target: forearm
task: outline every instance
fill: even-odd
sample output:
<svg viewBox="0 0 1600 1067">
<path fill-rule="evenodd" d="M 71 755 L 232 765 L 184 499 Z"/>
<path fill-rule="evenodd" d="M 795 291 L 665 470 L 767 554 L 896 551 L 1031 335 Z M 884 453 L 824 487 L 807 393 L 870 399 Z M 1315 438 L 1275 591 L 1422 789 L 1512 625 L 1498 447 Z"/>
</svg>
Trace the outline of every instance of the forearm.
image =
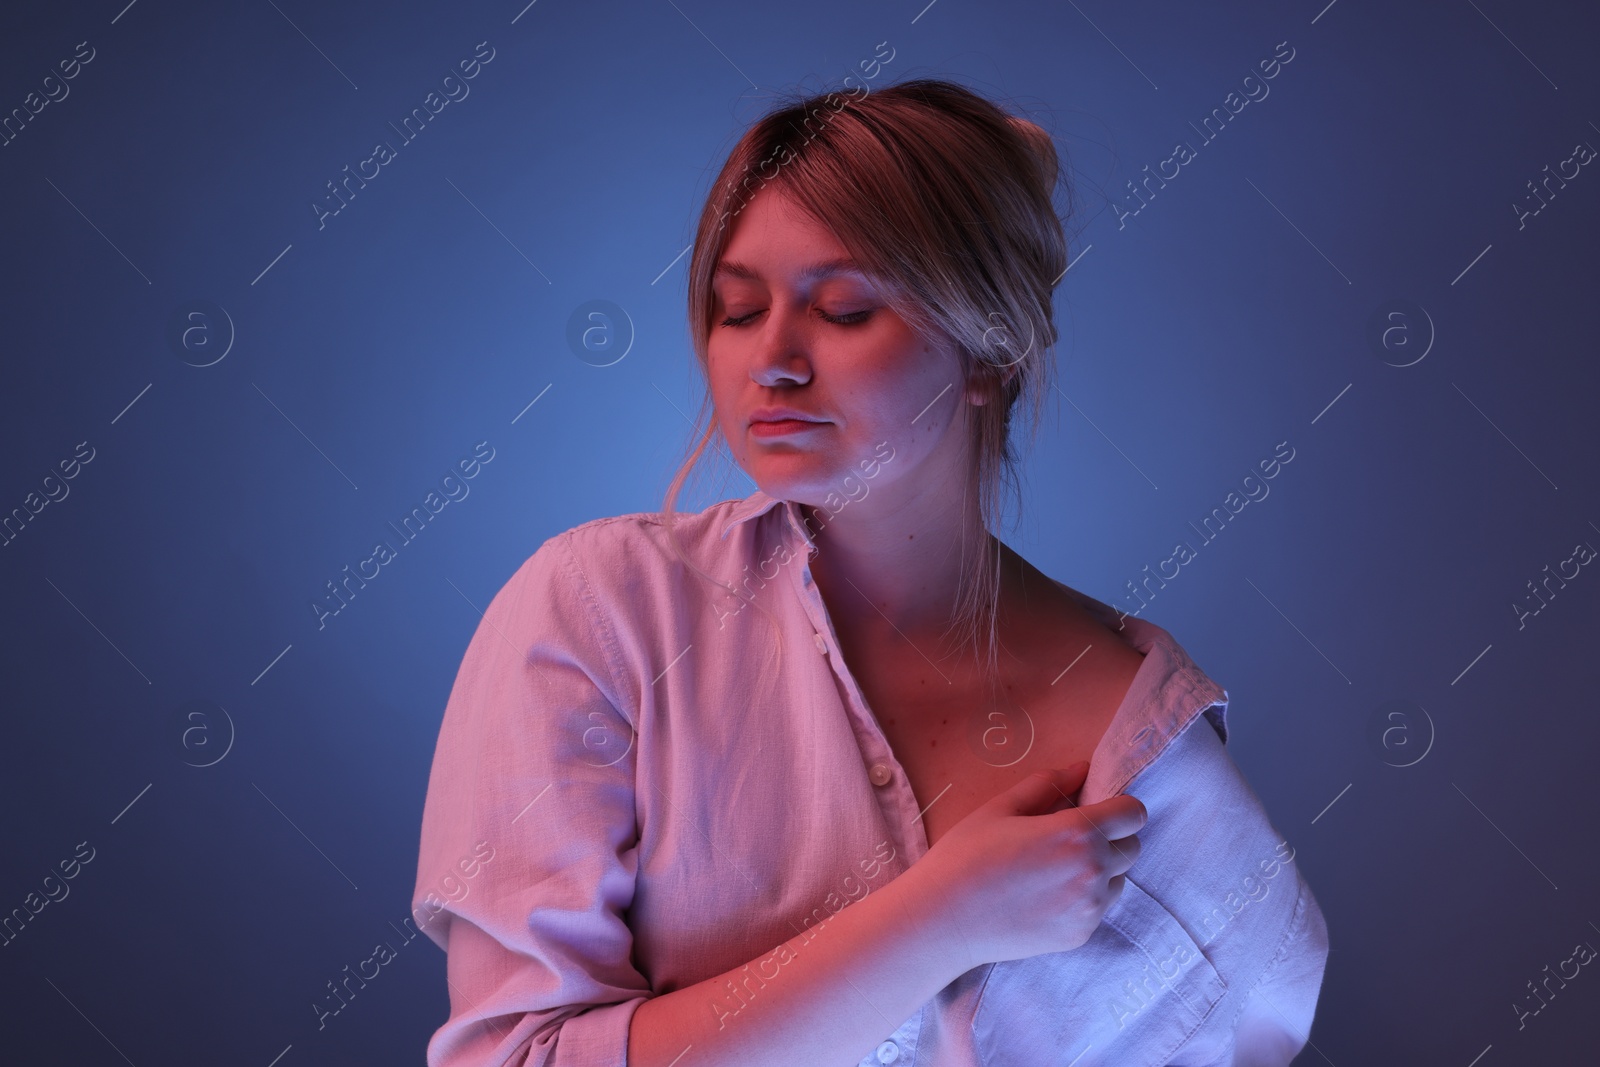
<svg viewBox="0 0 1600 1067">
<path fill-rule="evenodd" d="M 838 912 L 826 922 L 719 976 L 646 1000 L 632 1016 L 628 1047 L 628 1067 L 730 1067 L 758 1062 L 773 1067 L 848 1067 L 860 1061 L 879 1041 L 964 970 L 966 958 L 938 936 L 921 882 L 904 875 Z"/>
</svg>

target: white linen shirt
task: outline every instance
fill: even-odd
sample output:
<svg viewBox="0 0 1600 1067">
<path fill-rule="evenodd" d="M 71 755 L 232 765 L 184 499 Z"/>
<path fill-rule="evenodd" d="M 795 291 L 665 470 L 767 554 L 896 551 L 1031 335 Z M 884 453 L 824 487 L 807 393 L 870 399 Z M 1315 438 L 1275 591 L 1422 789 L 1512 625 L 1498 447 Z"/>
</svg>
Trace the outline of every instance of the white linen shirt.
<svg viewBox="0 0 1600 1067">
<path fill-rule="evenodd" d="M 711 1011 L 729 1021 L 772 975 L 757 959 L 896 877 L 928 852 L 918 799 L 848 668 L 808 563 L 816 549 L 795 505 L 760 492 L 675 518 L 684 553 L 742 598 L 699 578 L 675 556 L 659 513 L 592 520 L 548 539 L 494 596 L 467 648 L 444 713 L 425 802 L 412 915 L 446 953 L 451 1012 L 427 1045 L 430 1067 L 626 1067 L 630 1018 L 644 1000 L 751 963 Z M 1072 593 L 1145 657 L 1095 753 L 1079 803 L 1131 792 L 1148 808 L 1140 856 L 1097 930 L 1079 949 L 978 966 L 958 977 L 895 1028 L 860 1062 L 905 1067 L 1260 1067 L 1287 1064 L 1308 1039 L 1329 945 L 1324 917 L 1287 844 L 1225 749 L 1227 696 L 1160 627 Z"/>
</svg>

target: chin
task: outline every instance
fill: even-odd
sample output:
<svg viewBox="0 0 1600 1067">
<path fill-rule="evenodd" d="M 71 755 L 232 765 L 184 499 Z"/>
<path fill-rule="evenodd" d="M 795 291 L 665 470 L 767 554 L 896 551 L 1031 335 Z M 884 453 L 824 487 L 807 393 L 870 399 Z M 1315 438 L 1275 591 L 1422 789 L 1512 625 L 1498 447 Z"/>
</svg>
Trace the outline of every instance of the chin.
<svg viewBox="0 0 1600 1067">
<path fill-rule="evenodd" d="M 836 488 L 839 478 L 829 476 L 834 473 L 832 467 L 813 454 L 792 453 L 782 458 L 766 456 L 745 471 L 763 493 L 775 498 L 803 503 L 818 503 Z"/>
<path fill-rule="evenodd" d="M 853 461 L 837 447 L 818 450 L 796 448 L 764 448 L 754 445 L 739 465 L 766 495 L 803 504 L 836 509 L 842 499 L 856 500 L 864 498 L 869 489 L 885 483 L 878 480 L 884 467 L 896 458 L 895 449 L 885 440 L 865 456 Z M 884 481 L 894 481 L 901 472 L 897 471 Z"/>
</svg>

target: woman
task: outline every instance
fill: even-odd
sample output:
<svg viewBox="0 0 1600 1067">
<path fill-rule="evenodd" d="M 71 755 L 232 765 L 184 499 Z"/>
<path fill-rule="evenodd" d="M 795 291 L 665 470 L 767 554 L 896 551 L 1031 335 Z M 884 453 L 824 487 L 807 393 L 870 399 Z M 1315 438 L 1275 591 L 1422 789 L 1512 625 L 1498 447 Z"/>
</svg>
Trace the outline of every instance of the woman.
<svg viewBox="0 0 1600 1067">
<path fill-rule="evenodd" d="M 761 119 L 735 146 L 702 213 L 689 276 L 690 327 L 714 414 L 658 512 L 597 519 L 549 539 L 498 593 L 468 648 L 444 716 L 424 814 L 415 919 L 447 951 L 452 1013 L 428 1046 L 430 1065 L 915 1064 L 919 1067 L 1287 1064 L 1307 1040 L 1328 947 L 1324 919 L 1288 848 L 1224 749 L 1226 696 L 1159 626 L 1121 614 L 1044 576 L 990 534 L 1016 404 L 1042 400 L 1055 336 L 1050 293 L 1066 267 L 1066 242 L 1051 202 L 1059 166 L 1047 134 L 956 85 L 922 79 L 877 91 L 812 98 Z M 672 509 L 687 472 L 716 435 L 759 490 L 690 516 Z"/>
</svg>

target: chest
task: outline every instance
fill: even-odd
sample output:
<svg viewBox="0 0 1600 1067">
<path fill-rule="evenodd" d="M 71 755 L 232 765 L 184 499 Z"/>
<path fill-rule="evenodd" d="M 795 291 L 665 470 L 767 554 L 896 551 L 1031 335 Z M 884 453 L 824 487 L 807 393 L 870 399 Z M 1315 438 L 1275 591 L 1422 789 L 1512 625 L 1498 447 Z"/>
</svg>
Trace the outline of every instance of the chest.
<svg viewBox="0 0 1600 1067">
<path fill-rule="evenodd" d="M 1089 762 L 1122 703 L 1143 658 L 1124 645 L 1121 656 L 1111 649 L 1090 664 L 1087 658 L 1073 668 L 1077 678 L 1019 678 L 1007 684 L 996 699 L 982 686 L 950 684 L 932 671 L 869 672 L 857 680 L 919 804 L 929 847 L 971 812 L 1034 771 L 1065 768 L 1081 760 Z"/>
</svg>

